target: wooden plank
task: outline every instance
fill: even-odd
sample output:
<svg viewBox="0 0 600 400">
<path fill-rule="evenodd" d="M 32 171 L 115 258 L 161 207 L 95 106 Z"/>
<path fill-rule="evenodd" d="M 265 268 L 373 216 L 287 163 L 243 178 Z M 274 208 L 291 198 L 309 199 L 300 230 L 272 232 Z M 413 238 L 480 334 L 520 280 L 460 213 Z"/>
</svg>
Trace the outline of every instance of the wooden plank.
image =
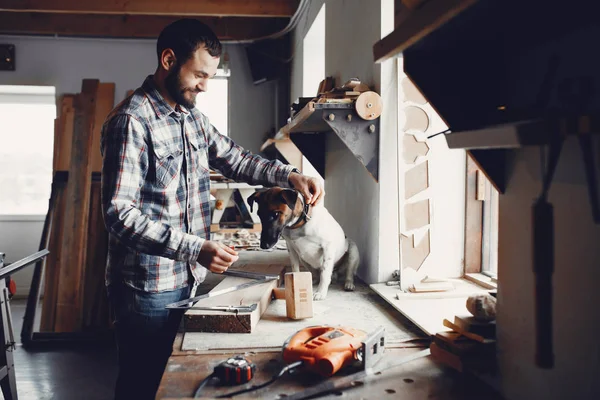
<svg viewBox="0 0 600 400">
<path fill-rule="evenodd" d="M 101 206 L 101 182 L 97 180 L 92 182 L 90 200 L 89 225 L 86 250 L 85 273 L 83 299 L 83 328 L 86 330 L 106 330 L 110 325 L 110 320 L 108 302 L 105 289 L 105 273 L 106 261 L 108 250 L 108 233 L 105 229 Z"/>
<path fill-rule="evenodd" d="M 92 160 L 92 172 L 101 172 L 102 168 L 102 157 L 100 148 L 101 134 L 102 126 L 107 116 L 112 109 L 114 105 L 115 87 L 115 83 L 100 83 L 98 90 L 98 93 L 95 105 L 95 118 L 92 139 L 92 148 L 91 152 Z"/>
<path fill-rule="evenodd" d="M 291 17 L 296 10 L 299 0 L 263 0 L 259 1 L 237 0 L 196 0 L 192 1 L 186 0 L 171 0 L 167 1 L 147 0 L 118 0 L 114 1 L 94 0 L 83 1 L 75 0 L 55 0 L 51 1 L 43 0 L 4 0 L 0 6 L 0 10 L 7 11 L 28 12 L 35 11 L 86 14 L 126 14 L 130 15 L 141 14 L 146 15 L 209 16 L 220 16 L 285 17 Z"/>
<path fill-rule="evenodd" d="M 58 299 L 57 303 L 55 327 L 55 332 L 73 332 L 81 330 L 83 296 L 84 268 L 89 213 L 91 182 L 91 165 L 92 135 L 94 124 L 94 110 L 100 81 L 92 79 L 83 79 L 82 92 L 75 97 L 75 113 L 71 162 L 67 187 L 67 205 L 64 216 L 64 227 L 62 239 L 62 261 L 59 273 Z"/>
<path fill-rule="evenodd" d="M 427 189 L 429 187 L 428 164 L 427 160 L 421 163 L 405 172 L 405 199 L 407 200 Z"/>
<path fill-rule="evenodd" d="M 71 158 L 71 150 L 73 134 L 74 111 L 73 104 L 75 95 L 71 94 L 63 94 L 59 101 L 59 110 L 55 125 L 54 160 L 53 159 L 54 172 L 59 171 L 68 171 L 69 169 Z"/>
<path fill-rule="evenodd" d="M 45 260 L 42 310 L 40 320 L 40 331 L 45 332 L 50 332 L 54 331 L 54 327 L 59 278 L 62 254 L 62 243 L 61 243 L 64 221 L 63 217 L 66 212 L 66 182 L 54 182 L 53 185 L 56 185 L 56 198 L 53 210 L 52 226 L 50 230 L 48 249 L 50 253 Z"/>
<path fill-rule="evenodd" d="M 465 253 L 464 257 L 465 267 L 465 274 L 472 273 L 481 272 L 482 258 L 483 209 L 483 202 L 477 200 L 477 175 L 480 170 L 472 158 L 467 152 L 466 184 L 465 203 Z"/>
<path fill-rule="evenodd" d="M 405 224 L 403 232 L 412 230 L 420 228 L 430 224 L 430 199 L 426 199 L 421 201 L 410 203 L 405 204 L 404 208 Z"/>
<path fill-rule="evenodd" d="M 251 333 L 270 303 L 273 290 L 278 286 L 278 280 L 269 282 L 215 297 L 202 300 L 197 303 L 198 306 L 207 307 L 213 306 L 246 305 L 257 304 L 257 309 L 249 313 L 232 313 L 216 311 L 198 310 L 188 310 L 184 316 L 184 324 L 186 332 L 215 332 L 238 333 Z M 280 275 L 285 271 L 285 266 L 280 264 L 261 265 L 257 264 L 233 268 L 248 271 L 276 275 Z M 211 292 L 220 290 L 248 282 L 249 279 L 226 276 Z"/>
<path fill-rule="evenodd" d="M 461 12 L 476 2 L 478 0 L 429 0 L 413 10 L 397 27 L 393 32 L 374 44 L 373 51 L 375 62 L 380 63 L 399 54 L 422 38 L 453 18 Z"/>
<path fill-rule="evenodd" d="M 156 39 L 163 28 L 180 17 L 153 15 L 125 15 L 75 14 L 63 14 L 32 12 L 25 13 L 17 12 L 0 12 L 0 34 L 25 34 L 56 35 L 96 37 L 131 38 L 141 38 Z M 220 40 L 248 40 L 263 37 L 283 30 L 289 22 L 289 18 L 276 18 L 262 19 L 247 17 L 199 17 L 198 19 L 208 25 L 215 33 Z"/>
</svg>

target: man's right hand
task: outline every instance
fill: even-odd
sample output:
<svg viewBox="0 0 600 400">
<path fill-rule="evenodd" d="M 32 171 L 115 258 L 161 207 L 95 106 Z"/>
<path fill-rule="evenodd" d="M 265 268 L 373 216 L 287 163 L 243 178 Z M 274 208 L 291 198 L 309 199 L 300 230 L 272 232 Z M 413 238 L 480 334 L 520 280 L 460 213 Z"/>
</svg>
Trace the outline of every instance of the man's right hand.
<svg viewBox="0 0 600 400">
<path fill-rule="evenodd" d="M 238 260 L 238 253 L 233 249 L 215 241 L 206 240 L 203 244 L 199 255 L 197 261 L 202 265 L 214 273 L 224 273 L 232 264 Z"/>
</svg>

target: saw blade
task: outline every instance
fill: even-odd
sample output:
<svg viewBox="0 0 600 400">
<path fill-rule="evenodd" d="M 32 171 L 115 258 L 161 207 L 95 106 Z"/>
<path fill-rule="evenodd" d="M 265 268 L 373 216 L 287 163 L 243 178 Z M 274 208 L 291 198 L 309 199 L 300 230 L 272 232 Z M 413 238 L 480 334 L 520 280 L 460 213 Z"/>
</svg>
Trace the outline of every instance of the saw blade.
<svg viewBox="0 0 600 400">
<path fill-rule="evenodd" d="M 208 293 L 191 298 L 169 304 L 164 307 L 170 309 L 188 309 L 192 307 L 194 302 L 199 301 L 203 299 L 215 297 L 221 295 L 250 287 L 278 279 L 278 276 L 267 276 L 263 279 L 260 279 L 252 281 L 215 291 L 208 292 Z"/>
</svg>

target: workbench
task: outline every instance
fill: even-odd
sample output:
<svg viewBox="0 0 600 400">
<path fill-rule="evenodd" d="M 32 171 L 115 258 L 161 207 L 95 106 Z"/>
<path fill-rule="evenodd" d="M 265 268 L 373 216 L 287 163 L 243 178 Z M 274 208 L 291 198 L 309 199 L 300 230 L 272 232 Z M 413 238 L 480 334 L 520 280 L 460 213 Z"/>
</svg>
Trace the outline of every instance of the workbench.
<svg viewBox="0 0 600 400">
<path fill-rule="evenodd" d="M 344 398 L 349 399 L 484 399 L 493 400 L 502 398 L 490 387 L 472 375 L 460 373 L 435 361 L 430 355 L 388 370 L 379 375 L 368 377 L 343 392 Z M 175 340 L 173 353 L 169 360 L 162 378 L 156 399 L 164 400 L 185 399 L 193 398 L 194 393 L 200 381 L 210 374 L 218 363 L 233 355 L 232 353 L 222 354 L 199 354 L 193 351 L 180 351 L 184 333 L 179 333 Z M 255 352 L 249 348 L 236 354 L 243 354 L 255 363 L 258 368 L 255 377 L 249 384 L 230 387 L 220 387 L 208 384 L 200 395 L 209 398 L 268 381 L 284 366 L 280 352 Z M 259 390 L 239 395 L 233 398 L 249 398 L 276 399 L 308 388 L 322 381 L 322 379 L 299 371 L 292 375 L 285 375 L 273 384 Z M 424 349 L 428 344 L 416 342 L 396 345 L 392 348 L 386 348 L 384 358 L 377 364 L 392 365 L 396 360 Z M 318 398 L 338 398 L 343 394 L 339 392 Z M 333 379 L 339 379 L 344 376 L 344 371 L 340 371 Z"/>
</svg>

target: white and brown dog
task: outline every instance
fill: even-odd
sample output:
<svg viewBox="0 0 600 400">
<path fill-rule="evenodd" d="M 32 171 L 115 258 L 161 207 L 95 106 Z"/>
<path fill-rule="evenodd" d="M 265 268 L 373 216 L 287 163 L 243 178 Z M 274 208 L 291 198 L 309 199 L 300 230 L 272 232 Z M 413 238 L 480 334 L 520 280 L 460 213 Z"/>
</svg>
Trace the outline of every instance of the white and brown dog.
<svg viewBox="0 0 600 400">
<path fill-rule="evenodd" d="M 354 276 L 359 264 L 359 254 L 356 244 L 351 240 L 345 237 L 343 229 L 322 204 L 309 206 L 297 191 L 276 187 L 260 192 L 256 192 L 247 199 L 252 211 L 255 201 L 258 205 L 258 215 L 262 222 L 261 243 L 261 248 L 266 249 L 272 248 L 282 235 L 286 241 L 293 271 L 299 271 L 300 264 L 312 271 L 316 270 L 320 272 L 320 279 L 318 287 L 313 296 L 314 300 L 322 300 L 326 298 L 334 269 L 339 274 L 345 274 L 345 280 L 344 289 L 350 291 L 354 290 Z"/>
</svg>

